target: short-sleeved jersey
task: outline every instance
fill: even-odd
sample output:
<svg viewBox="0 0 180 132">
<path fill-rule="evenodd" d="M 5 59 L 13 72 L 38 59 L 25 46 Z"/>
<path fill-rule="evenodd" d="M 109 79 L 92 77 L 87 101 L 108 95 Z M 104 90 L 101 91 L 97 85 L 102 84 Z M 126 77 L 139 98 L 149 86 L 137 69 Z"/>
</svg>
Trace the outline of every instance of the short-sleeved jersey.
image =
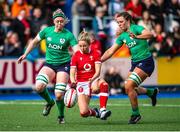
<svg viewBox="0 0 180 132">
<path fill-rule="evenodd" d="M 125 43 L 130 50 L 131 56 L 132 61 L 135 62 L 143 60 L 151 56 L 151 54 L 149 50 L 147 40 L 145 39 L 140 39 L 132 38 L 130 37 L 128 32 L 123 32 L 123 33 L 119 35 L 120 36 L 116 39 L 116 43 L 121 46 L 122 45 Z M 134 33 L 136 35 L 140 35 L 144 29 L 144 27 L 138 25 L 132 24 L 131 24 L 130 28 L 130 32 Z"/>
<path fill-rule="evenodd" d="M 92 49 L 89 53 L 85 54 L 80 51 L 77 51 L 73 56 L 71 60 L 71 67 L 75 67 L 77 71 L 76 78 L 76 79 L 78 82 L 82 82 L 89 81 L 90 77 L 91 79 L 95 73 L 95 63 L 101 63 L 100 58 L 100 53 L 97 51 L 93 50 Z"/>
<path fill-rule="evenodd" d="M 77 41 L 72 33 L 66 29 L 64 29 L 60 32 L 55 32 L 55 27 L 54 26 L 48 27 L 40 31 L 38 35 L 40 41 L 41 40 L 46 39 L 46 62 L 53 65 L 59 65 L 67 62 L 70 61 L 71 57 L 68 50 L 69 46 L 73 46 L 72 47 L 77 44 Z"/>
</svg>

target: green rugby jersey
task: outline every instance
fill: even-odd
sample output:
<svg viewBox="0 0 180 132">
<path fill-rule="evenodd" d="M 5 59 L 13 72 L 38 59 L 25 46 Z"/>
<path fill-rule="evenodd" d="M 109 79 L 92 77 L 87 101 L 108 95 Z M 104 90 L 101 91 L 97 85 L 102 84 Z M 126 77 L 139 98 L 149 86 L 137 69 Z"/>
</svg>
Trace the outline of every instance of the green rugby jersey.
<svg viewBox="0 0 180 132">
<path fill-rule="evenodd" d="M 54 31 L 55 27 L 53 26 L 49 27 L 48 27 L 39 32 L 38 36 L 39 38 L 39 40 L 45 39 L 46 41 L 46 62 L 53 65 L 57 65 L 65 63 L 69 61 L 70 61 L 71 57 L 68 51 L 69 46 L 73 46 L 72 47 L 77 44 L 77 41 L 74 36 L 69 30 L 65 29 L 64 29 L 60 32 L 56 32 Z"/>
<path fill-rule="evenodd" d="M 146 39 L 142 39 L 130 38 L 129 33 L 127 32 L 122 32 L 124 33 L 120 34 L 116 40 L 116 43 L 121 46 L 122 45 L 125 43 L 130 50 L 131 56 L 132 61 L 135 62 L 140 61 L 147 58 L 151 56 L 151 54 L 149 50 L 148 44 Z M 144 27 L 138 25 L 132 24 L 130 26 L 130 32 L 134 33 L 136 35 L 140 35 L 144 29 Z"/>
</svg>

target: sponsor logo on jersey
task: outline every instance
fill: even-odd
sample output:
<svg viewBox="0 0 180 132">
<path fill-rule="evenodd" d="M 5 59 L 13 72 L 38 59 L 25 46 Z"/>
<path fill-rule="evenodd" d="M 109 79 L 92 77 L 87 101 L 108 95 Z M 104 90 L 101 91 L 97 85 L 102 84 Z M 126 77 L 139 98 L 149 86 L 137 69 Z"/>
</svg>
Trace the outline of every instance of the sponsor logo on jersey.
<svg viewBox="0 0 180 132">
<path fill-rule="evenodd" d="M 62 48 L 62 46 L 53 44 L 50 43 L 48 46 L 48 48 L 56 49 L 61 50 Z"/>
<path fill-rule="evenodd" d="M 90 71 L 91 69 L 91 65 L 87 63 L 84 65 L 85 72 L 86 71 Z"/>
<path fill-rule="evenodd" d="M 137 43 L 134 41 L 131 42 L 127 44 L 129 48 L 134 47 Z"/>
<path fill-rule="evenodd" d="M 48 42 L 49 41 L 52 41 L 52 38 L 51 37 L 47 37 Z"/>
</svg>

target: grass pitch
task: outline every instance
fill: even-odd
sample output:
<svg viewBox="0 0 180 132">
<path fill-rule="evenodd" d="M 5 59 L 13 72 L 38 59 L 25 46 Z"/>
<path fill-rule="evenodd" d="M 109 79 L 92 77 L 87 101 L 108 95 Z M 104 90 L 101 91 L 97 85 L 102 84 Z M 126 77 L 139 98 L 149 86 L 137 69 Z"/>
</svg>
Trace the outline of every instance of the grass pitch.
<svg viewBox="0 0 180 132">
<path fill-rule="evenodd" d="M 109 99 L 107 108 L 112 111 L 112 115 L 105 121 L 95 118 L 89 117 L 91 118 L 81 118 L 79 112 L 77 105 L 72 108 L 66 109 L 65 115 L 66 123 L 61 125 L 57 123 L 57 114 L 58 112 L 56 106 L 53 107 L 51 112 L 48 117 L 43 117 L 41 114 L 43 107 L 44 102 L 40 101 L 0 101 L 0 131 L 180 131 L 180 98 L 174 99 L 159 99 L 157 107 L 152 107 L 150 104 L 150 99 L 139 99 L 139 106 L 142 117 L 141 121 L 135 125 L 127 125 L 131 112 L 131 108 L 129 104 L 129 99 Z M 98 107 L 98 99 L 92 99 L 90 106 L 93 107 Z"/>
</svg>

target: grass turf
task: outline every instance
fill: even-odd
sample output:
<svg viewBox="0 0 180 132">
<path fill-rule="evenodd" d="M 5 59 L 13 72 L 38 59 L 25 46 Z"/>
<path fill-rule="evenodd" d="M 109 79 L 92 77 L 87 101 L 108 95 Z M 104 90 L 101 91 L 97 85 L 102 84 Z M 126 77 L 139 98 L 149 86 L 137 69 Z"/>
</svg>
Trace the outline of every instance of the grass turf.
<svg viewBox="0 0 180 132">
<path fill-rule="evenodd" d="M 175 99 L 159 99 L 157 107 L 152 107 L 150 104 L 150 99 L 139 99 L 139 106 L 142 117 L 141 121 L 135 125 L 127 125 L 131 112 L 131 108 L 129 104 L 129 99 L 109 99 L 107 108 L 112 111 L 112 116 L 105 121 L 99 119 L 90 117 L 91 118 L 81 118 L 79 112 L 77 105 L 72 108 L 66 109 L 65 115 L 66 123 L 64 124 L 57 124 L 57 114 L 58 112 L 56 106 L 53 107 L 51 112 L 49 116 L 43 117 L 41 114 L 43 107 L 43 101 L 0 101 L 0 131 L 180 131 L 180 100 L 179 98 Z M 90 106 L 93 107 L 98 107 L 98 99 L 92 99 Z"/>
</svg>

